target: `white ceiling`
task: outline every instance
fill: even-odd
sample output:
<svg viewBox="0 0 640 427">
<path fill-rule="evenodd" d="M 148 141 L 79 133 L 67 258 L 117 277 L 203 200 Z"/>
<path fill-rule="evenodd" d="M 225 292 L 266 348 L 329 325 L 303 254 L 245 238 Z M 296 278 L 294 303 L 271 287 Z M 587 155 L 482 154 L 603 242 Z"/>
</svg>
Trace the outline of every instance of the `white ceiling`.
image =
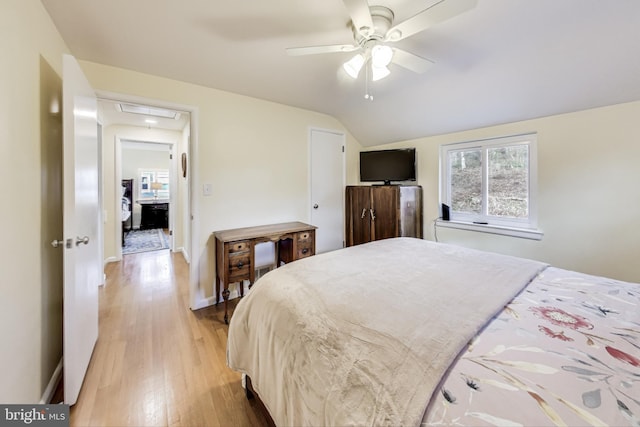
<svg viewBox="0 0 640 427">
<path fill-rule="evenodd" d="M 286 56 L 286 47 L 352 43 L 348 11 L 341 0 L 246 0 L 238 1 L 192 0 L 159 2 L 155 0 L 41 0 L 69 47 L 77 58 L 193 83 L 325 113 L 338 118 L 363 145 L 373 145 L 493 125 L 624 102 L 640 100 L 640 0 L 479 0 L 476 8 L 397 43 L 399 47 L 436 62 L 427 73 L 418 75 L 392 64 L 390 76 L 369 86 L 375 101 L 366 101 L 363 73 L 357 81 L 347 77 L 340 65 L 354 54 L 338 53 L 298 57 Z M 397 23 L 432 5 L 435 0 L 371 0 L 370 4 L 384 5 L 394 10 Z"/>
</svg>

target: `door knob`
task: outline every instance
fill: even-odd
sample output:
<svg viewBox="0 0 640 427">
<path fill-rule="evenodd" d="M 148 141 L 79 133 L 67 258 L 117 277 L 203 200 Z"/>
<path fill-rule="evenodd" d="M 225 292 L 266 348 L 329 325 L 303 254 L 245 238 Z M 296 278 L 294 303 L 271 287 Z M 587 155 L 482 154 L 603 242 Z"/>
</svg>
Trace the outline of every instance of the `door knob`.
<svg viewBox="0 0 640 427">
<path fill-rule="evenodd" d="M 78 245 L 83 244 L 87 245 L 88 244 L 90 239 L 88 236 L 83 236 L 85 237 L 76 237 L 76 246 L 80 246 Z"/>
<path fill-rule="evenodd" d="M 314 210 L 315 209 L 318 209 L 319 207 L 319 206 L 317 203 L 313 205 Z"/>
<path fill-rule="evenodd" d="M 51 245 L 52 247 L 57 248 L 62 246 L 66 243 L 65 242 L 64 240 L 53 240 L 51 243 Z"/>
</svg>

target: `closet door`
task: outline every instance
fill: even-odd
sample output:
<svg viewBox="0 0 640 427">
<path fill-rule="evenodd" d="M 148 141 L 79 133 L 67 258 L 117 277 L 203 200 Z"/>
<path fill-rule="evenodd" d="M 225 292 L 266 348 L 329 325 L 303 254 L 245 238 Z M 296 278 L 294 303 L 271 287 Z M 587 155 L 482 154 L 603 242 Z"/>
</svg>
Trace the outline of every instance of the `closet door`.
<svg viewBox="0 0 640 427">
<path fill-rule="evenodd" d="M 371 196 L 373 209 L 372 240 L 378 240 L 395 237 L 399 236 L 399 186 L 373 186 L 371 189 Z"/>
<path fill-rule="evenodd" d="M 351 246 L 366 243 L 372 240 L 372 227 L 371 218 L 372 206 L 370 186 L 348 186 L 346 189 L 346 223 L 347 227 L 346 234 L 346 246 Z"/>
</svg>

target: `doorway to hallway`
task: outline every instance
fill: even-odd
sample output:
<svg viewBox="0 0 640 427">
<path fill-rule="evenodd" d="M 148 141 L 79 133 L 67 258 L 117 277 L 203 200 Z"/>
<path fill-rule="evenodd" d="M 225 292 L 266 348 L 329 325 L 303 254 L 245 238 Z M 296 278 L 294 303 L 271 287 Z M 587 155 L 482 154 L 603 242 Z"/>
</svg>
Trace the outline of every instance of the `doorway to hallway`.
<svg viewBox="0 0 640 427">
<path fill-rule="evenodd" d="M 197 208 L 197 201 L 191 197 L 194 178 L 197 174 L 197 164 L 191 164 L 191 158 L 197 156 L 197 122 L 198 112 L 196 107 L 171 103 L 128 95 L 98 91 L 99 118 L 103 124 L 104 156 L 103 184 L 105 221 L 104 228 L 105 253 L 104 260 L 108 263 L 122 260 L 123 225 L 125 231 L 141 228 L 139 223 L 142 212 L 138 213 L 134 205 L 131 211 L 132 217 L 127 224 L 123 224 L 122 209 L 122 183 L 123 141 L 142 143 L 161 143 L 173 146 L 170 152 L 169 181 L 167 187 L 169 191 L 168 220 L 169 224 L 167 228 L 163 227 L 172 250 L 181 254 L 194 270 L 197 266 L 190 261 L 195 247 L 199 246 L 197 237 L 198 221 L 192 214 Z M 192 306 L 197 306 L 199 297 L 197 280 L 193 279 L 190 284 L 189 293 Z M 131 204 L 135 204 L 144 189 L 139 188 L 141 179 L 132 184 Z M 155 189 L 151 188 L 154 200 L 156 195 L 161 199 L 166 188 Z"/>
</svg>

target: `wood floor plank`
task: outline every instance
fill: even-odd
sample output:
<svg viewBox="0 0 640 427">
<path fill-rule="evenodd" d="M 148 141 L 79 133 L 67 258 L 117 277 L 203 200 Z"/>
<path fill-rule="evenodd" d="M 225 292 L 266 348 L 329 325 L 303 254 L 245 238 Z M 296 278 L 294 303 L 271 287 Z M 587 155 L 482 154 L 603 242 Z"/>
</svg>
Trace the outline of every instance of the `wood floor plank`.
<svg viewBox="0 0 640 427">
<path fill-rule="evenodd" d="M 189 287 L 188 266 L 182 256 L 165 250 L 123 256 L 123 261 L 109 264 L 106 269 L 106 285 L 100 289 L 99 336 L 78 401 L 71 409 L 70 426 L 267 426 L 266 422 L 256 405 L 247 400 L 241 387 L 241 375 L 226 367 L 226 350 L 227 328 L 223 321 L 223 307 L 210 307 L 194 312 L 189 309 Z"/>
</svg>

